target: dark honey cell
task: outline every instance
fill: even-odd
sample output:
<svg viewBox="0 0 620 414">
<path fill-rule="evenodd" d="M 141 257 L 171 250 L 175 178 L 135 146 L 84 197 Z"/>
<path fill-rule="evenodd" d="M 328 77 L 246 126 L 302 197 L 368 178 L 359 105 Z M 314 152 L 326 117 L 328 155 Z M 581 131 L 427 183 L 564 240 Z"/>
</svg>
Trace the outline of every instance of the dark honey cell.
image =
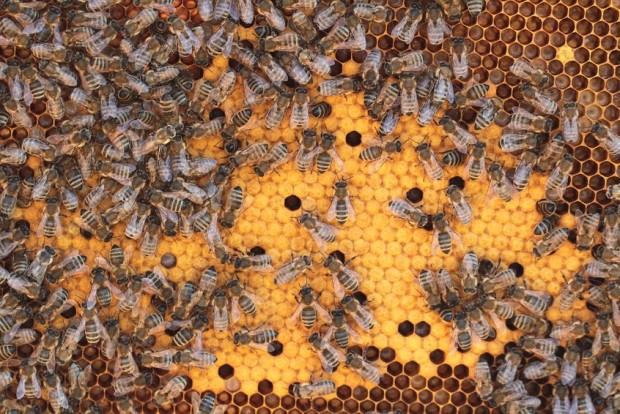
<svg viewBox="0 0 620 414">
<path fill-rule="evenodd" d="M 481 405 L 483 403 L 482 402 L 479 395 L 477 393 L 473 393 L 468 396 L 468 404 L 473 407 L 477 407 Z"/>
<path fill-rule="evenodd" d="M 372 362 L 376 361 L 379 357 L 379 350 L 377 347 L 373 346 L 368 346 L 365 350 L 365 356 L 367 360 Z"/>
<path fill-rule="evenodd" d="M 416 324 L 415 323 L 415 328 L 414 330 L 417 336 L 424 337 L 429 336 L 431 329 L 430 325 L 427 322 L 423 321 Z"/>
<path fill-rule="evenodd" d="M 352 392 L 351 388 L 347 385 L 342 385 L 337 388 L 337 397 L 343 400 L 350 398 L 352 394 Z M 366 397 L 360 397 L 362 398 L 358 398 L 358 399 L 362 399 Z"/>
<path fill-rule="evenodd" d="M 356 400 L 361 401 L 367 398 L 368 396 L 368 390 L 362 386 L 358 386 L 353 389 L 352 397 L 356 399 Z"/>
<path fill-rule="evenodd" d="M 390 402 L 394 402 L 399 401 L 401 393 L 400 392 L 397 388 L 390 388 L 386 390 L 385 395 L 386 400 Z"/>
<path fill-rule="evenodd" d="M 257 393 L 256 394 L 252 394 L 249 399 L 250 405 L 256 408 L 260 408 L 264 403 L 264 399 L 262 395 Z"/>
<path fill-rule="evenodd" d="M 389 347 L 381 349 L 380 353 L 380 357 L 382 361 L 388 363 L 394 360 L 396 356 L 396 353 L 394 349 Z M 402 369 L 402 364 L 401 366 L 401 371 Z"/>
<path fill-rule="evenodd" d="M 445 389 L 451 393 L 452 393 L 458 390 L 460 385 L 458 380 L 455 378 L 451 377 L 444 380 L 444 389 Z"/>
<path fill-rule="evenodd" d="M 471 379 L 466 379 L 461 382 L 461 390 L 466 393 L 468 394 L 472 393 L 475 389 L 475 382 Z"/>
<path fill-rule="evenodd" d="M 376 402 L 377 402 L 381 401 L 384 397 L 384 390 L 378 387 L 373 387 L 370 391 L 369 393 L 370 399 Z"/>
<path fill-rule="evenodd" d="M 83 353 L 84 357 L 85 358 L 89 361 L 93 361 L 99 357 L 99 350 L 97 347 L 93 346 L 88 346 L 84 349 Z"/>
<path fill-rule="evenodd" d="M 409 387 L 410 383 L 410 378 L 406 375 L 399 375 L 395 378 L 394 382 L 395 386 L 400 389 L 403 390 Z"/>
<path fill-rule="evenodd" d="M 403 366 L 400 362 L 396 361 L 394 361 L 388 365 L 387 370 L 388 373 L 393 376 L 397 376 L 403 372 Z M 383 361 L 386 362 L 388 361 Z"/>
<path fill-rule="evenodd" d="M 264 407 L 260 407 L 262 408 L 257 408 L 259 409 L 255 412 L 258 414 L 270 414 L 271 412 L 268 408 Z"/>
<path fill-rule="evenodd" d="M 307 412 L 311 407 L 311 403 L 310 399 L 304 398 L 300 399 L 297 399 L 296 402 L 296 407 L 302 412 Z"/>
<path fill-rule="evenodd" d="M 373 412 L 376 406 L 374 402 L 370 400 L 367 400 L 360 402 L 360 410 L 363 412 Z"/>
<path fill-rule="evenodd" d="M 469 406 L 466 405 L 459 407 L 457 414 L 471 414 L 473 413 L 473 409 Z"/>
<path fill-rule="evenodd" d="M 451 377 L 453 371 L 451 366 L 447 364 L 440 364 L 437 369 L 437 373 L 441 378 L 445 379 Z"/>
<path fill-rule="evenodd" d="M 417 362 L 413 361 L 409 361 L 411 362 L 406 363 L 404 367 L 404 370 L 407 375 L 412 376 L 416 375 L 418 374 L 420 370 L 420 366 Z"/>
<path fill-rule="evenodd" d="M 328 408 L 331 412 L 336 413 L 338 413 L 342 411 L 343 404 L 341 400 L 337 399 L 331 399 L 328 404 Z"/>
<path fill-rule="evenodd" d="M 432 362 L 437 365 L 443 363 L 445 360 L 445 352 L 439 349 L 437 349 L 433 351 L 429 354 L 431 362 Z"/>
<path fill-rule="evenodd" d="M 318 398 L 313 399 L 312 403 L 313 409 L 317 410 L 315 411 L 320 411 L 324 410 L 327 406 L 327 402 L 324 398 L 320 397 Z"/>
<path fill-rule="evenodd" d="M 354 147 L 359 146 L 361 143 L 361 139 L 362 137 L 360 133 L 356 131 L 352 131 L 348 133 L 347 133 L 345 137 L 345 140 L 348 145 Z"/>
<path fill-rule="evenodd" d="M 382 401 L 377 404 L 377 411 L 382 412 L 389 412 L 391 409 L 391 404 L 385 401 Z"/>
<path fill-rule="evenodd" d="M 350 399 L 346 401 L 345 400 L 344 407 L 345 411 L 349 413 L 355 413 L 359 412 L 359 404 L 356 400 Z"/>
<path fill-rule="evenodd" d="M 443 381 L 438 377 L 434 376 L 430 378 L 429 378 L 427 382 L 427 387 L 432 391 L 437 391 L 442 388 L 443 384 Z"/>
<path fill-rule="evenodd" d="M 424 389 L 426 386 L 426 378 L 420 375 L 415 375 L 411 380 L 411 385 L 413 389 L 420 390 Z"/>
<path fill-rule="evenodd" d="M 399 334 L 406 337 L 412 335 L 414 331 L 414 324 L 407 320 L 402 322 L 398 325 L 398 330 Z"/>
<path fill-rule="evenodd" d="M 382 375 L 381 374 L 379 385 L 381 388 L 386 389 L 393 386 L 394 382 L 394 380 L 393 376 L 387 373 L 386 373 Z"/>
<path fill-rule="evenodd" d="M 273 408 L 277 407 L 280 403 L 280 399 L 277 395 L 273 394 L 268 394 L 265 398 L 265 403 L 267 407 Z"/>
<path fill-rule="evenodd" d="M 233 401 L 237 406 L 240 406 L 245 405 L 248 401 L 248 395 L 242 392 L 238 392 L 234 394 Z"/>
<path fill-rule="evenodd" d="M 258 384 L 257 389 L 260 394 L 265 395 L 270 394 L 273 390 L 273 383 L 267 379 L 260 381 Z"/>
<path fill-rule="evenodd" d="M 409 412 L 413 414 L 420 414 L 425 413 L 425 408 L 423 404 L 419 402 L 416 402 L 410 406 Z"/>
<path fill-rule="evenodd" d="M 295 398 L 291 397 L 293 396 L 286 395 L 288 396 L 283 396 L 281 399 L 281 404 L 282 408 L 289 410 L 293 408 L 295 405 Z"/>
<path fill-rule="evenodd" d="M 223 404 L 230 404 L 232 400 L 232 396 L 229 392 L 223 391 L 217 394 L 217 399 L 218 403 Z"/>
<path fill-rule="evenodd" d="M 233 377 L 235 371 L 234 369 L 231 365 L 227 364 L 223 364 L 218 370 L 218 374 L 221 378 L 225 380 Z"/>
</svg>

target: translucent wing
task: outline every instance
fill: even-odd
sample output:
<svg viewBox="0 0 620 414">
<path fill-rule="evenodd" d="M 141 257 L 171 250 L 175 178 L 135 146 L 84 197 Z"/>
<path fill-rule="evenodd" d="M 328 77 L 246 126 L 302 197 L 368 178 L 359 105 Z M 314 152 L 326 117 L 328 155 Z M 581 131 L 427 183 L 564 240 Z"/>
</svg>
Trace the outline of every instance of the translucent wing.
<svg viewBox="0 0 620 414">
<path fill-rule="evenodd" d="M 336 217 L 336 207 L 338 202 L 338 198 L 337 197 L 333 197 L 332 201 L 328 210 L 326 214 L 326 217 L 327 221 L 331 222 L 335 221 Z"/>
<path fill-rule="evenodd" d="M 325 308 L 315 301 L 314 303 L 314 307 L 316 310 L 318 315 L 321 319 L 327 323 L 331 323 L 332 319 L 330 314 L 325 309 Z"/>
<path fill-rule="evenodd" d="M 410 18 L 408 15 L 405 15 L 394 27 L 392 30 L 391 35 L 393 37 L 398 37 L 402 33 Z"/>
<path fill-rule="evenodd" d="M 297 321 L 298 320 L 305 305 L 301 302 L 299 302 L 295 310 L 292 315 L 288 318 L 287 323 L 289 326 L 293 326 Z"/>
<path fill-rule="evenodd" d="M 343 298 L 345 294 L 345 290 L 343 285 L 339 282 L 337 275 L 337 273 L 332 273 L 332 277 L 334 288 L 334 294 L 336 298 L 341 299 Z"/>
<path fill-rule="evenodd" d="M 98 288 L 98 286 L 97 286 L 93 284 L 93 285 L 87 298 L 86 304 L 86 308 L 90 310 L 91 309 L 93 309 L 96 304 L 96 296 Z"/>
<path fill-rule="evenodd" d="M 383 151 L 380 157 L 375 161 L 371 162 L 369 169 L 369 171 L 372 175 L 378 171 L 388 158 L 390 156 L 386 153 L 388 152 Z"/>
<path fill-rule="evenodd" d="M 344 171 L 345 168 L 345 164 L 337 152 L 335 148 L 331 148 L 327 151 L 330 156 L 331 156 L 333 161 L 336 165 L 336 168 L 340 171 Z"/>
<path fill-rule="evenodd" d="M 240 313 L 239 301 L 238 297 L 234 296 L 231 299 L 231 320 L 234 324 L 235 323 L 239 320 L 241 312 Z"/>
</svg>

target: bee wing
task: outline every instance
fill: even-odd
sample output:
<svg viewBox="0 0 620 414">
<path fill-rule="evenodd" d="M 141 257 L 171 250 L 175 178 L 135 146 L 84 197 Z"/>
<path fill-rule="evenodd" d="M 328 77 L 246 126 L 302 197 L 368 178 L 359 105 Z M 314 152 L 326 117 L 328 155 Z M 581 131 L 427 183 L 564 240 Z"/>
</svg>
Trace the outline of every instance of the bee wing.
<svg viewBox="0 0 620 414">
<path fill-rule="evenodd" d="M 44 211 L 42 215 L 41 219 L 37 228 L 37 237 L 41 238 L 44 236 L 44 232 L 45 224 L 49 217 L 49 215 Z"/>
<path fill-rule="evenodd" d="M 408 23 L 410 19 L 409 15 L 405 15 L 394 27 L 391 32 L 391 36 L 396 38 L 403 33 L 404 30 Z"/>
<path fill-rule="evenodd" d="M 287 320 L 287 325 L 292 326 L 297 322 L 305 305 L 301 301 L 297 306 L 295 310 L 292 314 Z"/>
<path fill-rule="evenodd" d="M 439 249 L 439 231 L 436 229 L 435 229 L 432 240 L 431 249 L 432 254 L 435 255 L 438 253 Z"/>
<path fill-rule="evenodd" d="M 86 304 L 86 308 L 90 310 L 91 309 L 96 305 L 96 296 L 98 288 L 94 283 L 87 298 Z"/>
<path fill-rule="evenodd" d="M 26 377 L 22 375 L 18 384 L 16 391 L 16 397 L 18 400 L 22 399 L 25 395 L 25 393 Z"/>
<path fill-rule="evenodd" d="M 350 217 L 348 217 L 351 222 L 356 220 L 356 214 L 352 204 L 351 200 L 349 196 L 348 195 L 345 199 L 345 201 L 347 208 L 349 216 Z"/>
<path fill-rule="evenodd" d="M 337 197 L 333 197 L 332 201 L 328 210 L 326 214 L 326 217 L 327 221 L 331 222 L 335 221 L 336 217 L 336 208 L 338 200 L 338 198 Z"/>
<path fill-rule="evenodd" d="M 28 82 L 24 82 L 23 84 L 24 88 L 23 97 L 24 103 L 28 106 L 32 105 L 33 100 L 33 96 Z"/>
<path fill-rule="evenodd" d="M 54 348 L 52 351 L 50 351 L 48 360 L 46 364 L 46 369 L 47 367 L 48 372 L 54 372 L 54 370 L 56 363 L 56 352 Z M 59 386 L 61 385 L 59 384 L 58 384 Z"/>
<path fill-rule="evenodd" d="M 124 299 L 125 297 L 125 295 L 120 289 L 110 282 L 108 282 L 107 285 L 114 297 L 119 301 Z"/>
<path fill-rule="evenodd" d="M 313 305 L 319 317 L 324 321 L 329 324 L 332 320 L 331 316 L 327 310 L 321 305 L 316 301 L 315 301 Z"/>
<path fill-rule="evenodd" d="M 371 163 L 369 169 L 369 173 L 373 174 L 377 172 L 389 157 L 387 153 L 383 151 L 380 157 L 376 160 L 372 162 Z"/>
<path fill-rule="evenodd" d="M 331 148 L 327 151 L 330 156 L 331 156 L 333 161 L 336 165 L 336 168 L 341 171 L 345 171 L 345 164 L 344 162 L 337 152 L 335 148 Z"/>
<path fill-rule="evenodd" d="M 352 313 L 352 316 L 360 328 L 367 332 L 371 331 L 367 329 L 363 327 L 367 319 L 371 320 L 373 325 L 376 325 L 376 321 L 373 315 L 366 309 L 360 306 L 357 312 Z"/>
<path fill-rule="evenodd" d="M 609 346 L 614 352 L 618 352 L 620 349 L 620 341 L 614 331 L 613 328 L 610 327 L 608 331 L 609 332 L 610 342 Z"/>
<path fill-rule="evenodd" d="M 613 322 L 616 327 L 620 326 L 620 302 L 616 300 L 612 301 L 612 318 Z"/>
<path fill-rule="evenodd" d="M 238 297 L 234 296 L 231 299 L 231 320 L 234 324 L 235 323 L 239 320 L 241 312 L 240 311 L 239 302 Z"/>
<path fill-rule="evenodd" d="M 318 351 L 317 354 L 321 363 L 321 365 L 324 371 L 330 374 L 334 371 L 334 370 L 328 362 L 327 360 L 321 351 Z"/>
<path fill-rule="evenodd" d="M 248 297 L 257 304 L 263 304 L 265 303 L 265 299 L 258 295 L 249 291 L 246 289 L 244 289 L 244 295 Z"/>
<path fill-rule="evenodd" d="M 203 334 L 204 330 L 200 329 L 196 331 L 196 335 L 194 341 L 192 345 L 192 351 L 196 353 L 201 352 L 203 348 Z"/>
<path fill-rule="evenodd" d="M 598 355 L 601 350 L 602 346 L 601 342 L 602 340 L 602 333 L 601 329 L 597 329 L 592 345 L 591 349 L 594 356 Z"/>
<path fill-rule="evenodd" d="M 94 260 L 96 266 L 100 267 L 110 272 L 112 272 L 116 269 L 110 264 L 108 260 L 100 256 L 97 256 Z"/>
<path fill-rule="evenodd" d="M 491 180 L 489 186 L 486 197 L 486 203 L 488 204 L 491 202 L 499 196 L 498 191 L 498 189 L 499 185 L 497 181 L 493 180 Z"/>
<path fill-rule="evenodd" d="M 334 288 L 334 294 L 336 298 L 341 299 L 343 298 L 345 294 L 345 290 L 343 285 L 342 285 L 338 279 L 337 274 L 336 272 L 332 273 L 332 277 Z"/>
</svg>

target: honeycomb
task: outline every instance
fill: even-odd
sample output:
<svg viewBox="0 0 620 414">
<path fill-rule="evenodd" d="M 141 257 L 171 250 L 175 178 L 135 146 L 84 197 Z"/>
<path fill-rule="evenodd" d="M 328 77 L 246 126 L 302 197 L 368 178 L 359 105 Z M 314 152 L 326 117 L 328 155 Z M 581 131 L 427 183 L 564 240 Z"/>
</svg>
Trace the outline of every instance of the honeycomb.
<svg viewBox="0 0 620 414">
<path fill-rule="evenodd" d="M 579 252 L 567 242 L 554 255 L 534 260 L 532 230 L 541 217 L 536 211 L 536 202 L 544 197 L 545 176 L 534 175 L 527 189 L 510 203 L 486 202 L 487 182 L 466 181 L 464 191 L 474 209 L 475 219 L 468 227 L 452 220 L 453 229 L 461 235 L 464 247 L 449 255 L 433 255 L 430 248 L 433 231 L 407 227 L 384 210 L 387 202 L 416 188 L 425 210 L 436 214 L 447 201 L 443 193 L 449 178 L 460 176 L 460 167 L 444 167 L 445 179 L 432 183 L 426 176 L 411 142 L 372 175 L 358 155 L 378 126 L 367 117 L 362 94 L 322 98 L 332 106 L 332 115 L 316 122 L 318 131 L 330 131 L 337 136 L 336 149 L 344 161 L 357 220 L 338 227 L 337 241 L 329 248 L 355 260 L 349 265 L 363 276 L 362 286 L 378 326 L 349 349 L 379 366 L 384 375 L 376 386 L 362 380 L 356 373 L 342 366 L 329 377 L 338 384 L 335 394 L 310 400 L 294 398 L 287 390 L 293 381 L 306 381 L 322 367 L 307 341 L 310 331 L 287 325 L 301 282 L 277 287 L 262 273 L 238 274 L 251 291 L 265 299 L 256 316 L 242 320 L 243 325 L 257 326 L 266 321 L 281 332 L 277 338 L 283 346 L 280 355 L 266 356 L 247 348 L 233 346 L 230 332 L 205 331 L 203 343 L 219 360 L 209 369 L 144 370 L 154 373 L 151 385 L 138 389 L 132 396 L 137 412 L 191 413 L 191 394 L 211 392 L 231 413 L 340 412 L 483 413 L 492 411 L 475 391 L 472 370 L 481 354 L 498 361 L 519 337 L 517 332 L 505 332 L 495 341 L 476 344 L 470 353 L 451 352 L 452 328 L 426 306 L 412 279 L 424 268 L 457 270 L 466 248 L 495 263 L 521 264 L 528 287 L 558 296 L 564 283 L 561 276 L 576 273 L 590 258 L 588 252 Z M 576 157 L 561 213 L 561 226 L 574 227 L 574 217 L 565 213 L 607 206 L 606 187 L 620 183 L 619 159 L 612 158 L 588 128 L 599 119 L 611 125 L 619 116 L 618 48 L 620 3 L 616 1 L 495 1 L 488 1 L 476 21 L 467 11 L 452 27 L 452 35 L 464 37 L 470 45 L 469 67 L 478 80 L 492 86 L 488 95 L 500 97 L 503 105 L 494 124 L 478 135 L 488 144 L 489 156 L 509 169 L 517 164 L 515 158 L 500 151 L 497 145 L 502 127 L 507 126 L 513 106 L 523 105 L 518 79 L 508 69 L 519 56 L 544 65 L 552 78 L 550 90 L 557 101 L 577 101 L 580 106 L 581 141 L 568 149 Z M 236 173 L 229 184 L 242 186 L 252 200 L 232 230 L 223 232 L 227 244 L 240 251 L 267 251 L 277 268 L 288 261 L 291 255 L 310 254 L 317 264 L 324 259 L 309 236 L 294 221 L 302 209 L 324 217 L 330 205 L 337 173 L 300 173 L 290 162 L 260 180 L 248 169 Z M 208 266 L 215 265 L 220 275 L 233 271 L 217 263 L 202 237 L 162 237 L 155 257 L 132 256 L 131 267 L 140 273 L 161 264 L 169 281 L 196 281 Z M 438 46 L 428 44 L 425 26 L 408 46 L 388 34 L 412 2 L 391 0 L 382 2 L 394 11 L 396 20 L 387 24 L 367 23 L 367 49 L 379 47 L 389 59 L 408 49 L 423 50 L 428 63 L 449 60 L 448 42 Z M 82 367 L 91 364 L 94 374 L 88 382 L 88 396 L 80 403 L 80 413 L 97 404 L 104 412 L 113 412 L 112 363 L 101 355 L 101 348 L 81 341 L 73 359 Z M 95 256 L 106 256 L 110 245 L 84 234 L 74 222 L 76 214 L 63 211 L 64 235 L 51 241 L 31 236 L 25 246 L 34 253 L 46 243 L 65 253 L 76 249 L 88 257 L 87 264 L 93 268 Z M 424 138 L 438 153 L 443 147 L 443 134 L 439 126 L 420 127 L 410 119 L 402 119 L 393 133 L 420 143 Z M 153 393 L 173 375 L 188 375 L 192 382 L 171 407 L 158 409 L 152 402 Z M 366 51 L 337 50 L 331 75 L 356 76 Z M 295 145 L 298 133 L 286 126 L 268 132 L 260 125 L 243 133 L 248 142 L 265 140 Z M 326 309 L 335 304 L 331 281 L 316 263 L 308 279 Z M 228 60 L 219 56 L 204 70 L 195 65 L 192 57 L 180 59 L 196 79 L 216 80 L 228 66 Z M 550 321 L 595 320 L 583 301 L 578 301 L 568 313 L 553 305 L 545 315 Z M 188 147 L 190 155 L 216 154 L 219 161 L 226 157 L 217 138 L 193 140 Z M 37 125 L 51 135 L 57 126 L 42 100 L 28 108 Z M 80 275 L 61 283 L 77 299 L 85 300 L 92 284 L 88 275 Z M 17 209 L 13 220 L 26 220 L 34 230 L 42 218 L 43 202 L 35 202 L 31 208 Z M 25 128 L 5 127 L 0 130 L 2 145 L 19 144 L 30 134 Z M 176 13 L 187 21 L 200 22 L 195 0 L 175 1 Z M 139 8 L 127 0 L 111 6 L 110 15 L 117 20 L 135 16 Z M 550 382 L 528 382 L 528 393 L 544 398 L 543 413 L 552 389 Z M 219 109 L 228 114 L 238 111 L 244 94 L 239 85 Z M 2 47 L 2 59 L 30 59 L 28 48 Z M 477 112 L 448 109 L 446 115 L 472 126 Z M 31 156 L 19 175 L 39 174 L 45 164 Z M 115 242 L 124 248 L 135 243 L 122 237 L 124 229 L 121 224 L 114 226 Z M 172 337 L 161 333 L 152 348 L 169 347 Z M 34 346 L 22 345 L 17 352 L 21 358 L 30 357 Z M 66 329 L 71 313 L 55 320 L 54 326 Z M 45 399 L 34 399 L 30 402 L 44 412 L 50 405 Z M 243 40 L 256 41 L 251 29 L 241 29 Z M 13 382 L 4 393 L 14 400 L 17 384 Z M 132 322 L 121 316 L 121 330 L 130 331 Z M 117 315 L 113 308 L 102 311 L 105 318 Z M 32 320 L 23 326 L 42 327 Z M 135 355 L 145 349 L 134 347 Z"/>
</svg>

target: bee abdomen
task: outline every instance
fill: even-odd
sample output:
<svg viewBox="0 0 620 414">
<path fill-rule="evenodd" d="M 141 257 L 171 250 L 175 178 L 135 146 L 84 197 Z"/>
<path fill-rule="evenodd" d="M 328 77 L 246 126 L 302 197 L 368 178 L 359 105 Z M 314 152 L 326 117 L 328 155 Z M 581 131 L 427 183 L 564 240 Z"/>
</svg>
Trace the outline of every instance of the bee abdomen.
<svg viewBox="0 0 620 414">
<path fill-rule="evenodd" d="M 239 304 L 242 311 L 246 314 L 251 315 L 255 315 L 256 313 L 256 307 L 254 302 L 249 298 L 245 296 L 243 296 L 239 298 Z"/>
<path fill-rule="evenodd" d="M 315 308 L 311 306 L 307 306 L 302 309 L 301 318 L 303 324 L 305 328 L 309 329 L 313 326 L 317 319 L 317 313 Z"/>
</svg>

